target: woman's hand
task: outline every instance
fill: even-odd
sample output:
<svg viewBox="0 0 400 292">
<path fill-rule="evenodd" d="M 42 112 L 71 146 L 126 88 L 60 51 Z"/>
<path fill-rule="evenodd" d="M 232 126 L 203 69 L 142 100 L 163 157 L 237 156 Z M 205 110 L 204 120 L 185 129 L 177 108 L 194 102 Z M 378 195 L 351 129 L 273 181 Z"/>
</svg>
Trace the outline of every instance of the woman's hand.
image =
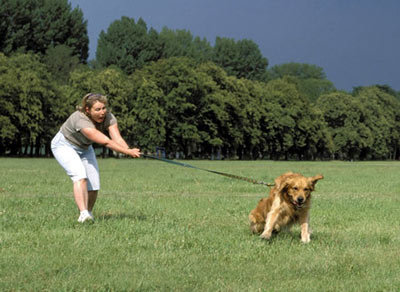
<svg viewBox="0 0 400 292">
<path fill-rule="evenodd" d="M 136 148 L 132 148 L 127 150 L 127 155 L 132 156 L 130 157 L 136 158 L 140 157 L 140 149 Z"/>
</svg>

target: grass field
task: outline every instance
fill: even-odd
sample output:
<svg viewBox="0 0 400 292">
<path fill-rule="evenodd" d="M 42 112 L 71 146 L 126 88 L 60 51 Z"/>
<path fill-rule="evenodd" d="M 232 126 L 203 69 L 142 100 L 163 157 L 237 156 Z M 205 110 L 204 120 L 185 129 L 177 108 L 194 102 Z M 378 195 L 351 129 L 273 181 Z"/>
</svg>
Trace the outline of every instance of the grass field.
<svg viewBox="0 0 400 292">
<path fill-rule="evenodd" d="M 313 198 L 311 213 L 312 240 L 310 244 L 301 244 L 298 226 L 290 232 L 281 233 L 267 243 L 249 232 L 247 220 L 248 213 L 268 191 L 266 187 L 152 160 L 111 159 L 99 160 L 102 182 L 102 188 L 94 212 L 96 219 L 94 224 L 79 224 L 77 210 L 73 201 L 71 182 L 54 159 L 22 159 L 0 158 L 0 291 L 7 291 L 227 291 L 400 291 L 400 162 L 284 162 L 260 161 L 188 161 L 196 166 L 272 182 L 275 177 L 289 170 L 302 173 L 307 176 L 322 173 L 326 178 L 318 182 Z"/>
</svg>

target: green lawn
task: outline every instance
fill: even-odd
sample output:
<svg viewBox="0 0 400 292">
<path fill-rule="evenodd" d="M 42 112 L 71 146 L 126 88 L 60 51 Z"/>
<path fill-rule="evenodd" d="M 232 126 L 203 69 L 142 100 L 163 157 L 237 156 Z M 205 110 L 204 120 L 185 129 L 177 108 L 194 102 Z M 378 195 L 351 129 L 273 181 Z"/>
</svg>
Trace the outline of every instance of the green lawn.
<svg viewBox="0 0 400 292">
<path fill-rule="evenodd" d="M 0 158 L 0 291 L 78 291 L 358 291 L 400 291 L 400 162 L 284 162 L 262 161 L 194 161 L 184 162 L 200 167 L 270 182 L 277 176 L 289 170 L 309 176 L 321 173 L 326 177 L 316 185 L 311 212 L 312 239 L 310 244 L 301 244 L 299 227 L 293 228 L 291 232 L 281 233 L 268 242 L 249 232 L 247 214 L 268 191 L 266 187 L 205 172 L 152 160 L 138 159 L 99 159 L 102 187 L 94 212 L 95 224 L 81 224 L 77 222 L 78 212 L 73 200 L 71 181 L 54 159 L 22 159 Z"/>
</svg>

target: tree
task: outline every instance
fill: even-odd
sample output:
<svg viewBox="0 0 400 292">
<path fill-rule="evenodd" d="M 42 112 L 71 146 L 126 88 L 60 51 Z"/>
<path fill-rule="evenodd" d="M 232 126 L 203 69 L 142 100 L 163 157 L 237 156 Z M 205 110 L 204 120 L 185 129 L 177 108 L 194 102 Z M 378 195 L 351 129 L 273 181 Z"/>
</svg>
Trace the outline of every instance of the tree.
<svg viewBox="0 0 400 292">
<path fill-rule="evenodd" d="M 264 110 L 260 119 L 261 129 L 265 145 L 264 151 L 268 153 L 271 158 L 276 159 L 296 157 L 298 159 L 311 159 L 317 156 L 323 156 L 317 152 L 329 152 L 329 147 L 326 146 L 330 139 L 326 131 L 320 115 L 313 108 L 310 104 L 298 91 L 294 85 L 290 83 L 285 79 L 277 79 L 267 83 L 262 95 L 261 106 Z"/>
<path fill-rule="evenodd" d="M 395 159 L 398 155 L 398 147 L 400 140 L 400 116 L 399 112 L 400 108 L 400 101 L 393 96 L 394 92 L 388 91 L 387 88 L 378 86 L 372 86 L 360 89 L 355 97 L 355 98 L 359 99 L 362 106 L 362 121 L 368 129 L 370 129 L 373 140 L 372 144 L 364 151 L 365 153 L 363 159 Z"/>
<path fill-rule="evenodd" d="M 358 99 L 345 92 L 337 92 L 323 95 L 317 100 L 317 107 L 322 111 L 324 118 L 331 133 L 333 144 L 333 154 L 335 159 L 358 159 L 364 155 L 366 149 L 372 146 L 373 142 L 373 137 L 370 129 L 365 125 L 363 109 L 362 105 Z"/>
<path fill-rule="evenodd" d="M 55 47 L 50 47 L 46 52 L 45 56 L 43 57 L 43 61 L 47 66 L 54 79 L 63 84 L 68 83 L 70 71 L 71 72 L 79 66 L 79 58 L 75 55 L 73 55 L 73 49 L 64 45 L 60 45 Z"/>
<path fill-rule="evenodd" d="M 195 89 L 197 85 L 195 77 L 193 60 L 186 58 L 179 58 L 173 57 L 168 59 L 162 59 L 145 67 L 141 70 L 132 75 L 132 77 L 138 85 L 135 89 L 136 100 L 140 102 L 140 105 L 144 105 L 143 110 L 139 108 L 134 110 L 136 126 L 141 133 L 146 132 L 145 127 L 148 127 L 147 123 L 161 128 L 153 129 L 153 131 L 161 133 L 165 139 L 162 145 L 156 145 L 165 147 L 168 152 L 184 152 L 186 156 L 190 155 L 192 150 L 192 143 L 199 142 L 199 137 L 197 132 L 195 115 L 192 113 L 195 107 L 192 93 Z M 149 150 L 155 150 L 147 148 L 153 147 L 155 141 L 162 142 L 152 136 L 145 147 Z M 151 116 L 151 110 L 155 115 Z"/>
<path fill-rule="evenodd" d="M 157 85 L 153 80 L 149 80 L 138 71 L 137 73 L 132 76 L 135 87 L 134 91 L 137 96 L 134 102 L 134 105 L 131 109 L 131 114 L 133 119 L 132 126 L 129 132 L 130 136 L 136 135 L 134 136 L 138 137 L 138 144 L 143 151 L 154 151 L 157 146 L 164 146 L 166 141 L 166 130 L 167 114 L 166 109 L 162 106 L 164 97 L 162 90 Z"/>
<path fill-rule="evenodd" d="M 69 114 L 76 108 L 76 106 L 80 105 L 83 96 L 90 92 L 95 93 L 102 93 L 98 84 L 95 85 L 95 80 L 97 75 L 100 70 L 92 70 L 87 67 L 80 67 L 70 73 L 69 83 L 67 87 L 69 92 L 69 100 L 65 102 L 68 103 L 70 109 Z"/>
<path fill-rule="evenodd" d="M 135 87 L 135 107 L 134 111 L 136 133 L 143 133 L 146 138 L 142 140 L 146 145 L 140 145 L 147 150 L 153 151 L 155 146 L 165 147 L 168 153 L 182 152 L 185 157 L 208 157 L 224 149 L 233 149 L 242 141 L 240 123 L 235 120 L 236 116 L 229 117 L 229 110 L 234 112 L 242 110 L 233 93 L 224 89 L 229 82 L 234 87 L 232 80 L 236 77 L 228 77 L 225 71 L 211 62 L 207 63 L 197 64 L 193 59 L 172 57 L 168 59 L 163 59 L 151 64 L 136 72 L 132 76 Z"/>
<path fill-rule="evenodd" d="M 1 104 L 0 111 L 0 122 L 6 127 L 0 131 L 1 137 L 0 143 L 2 151 L 10 150 L 14 154 L 18 154 L 23 145 L 26 153 L 29 145 L 31 150 L 35 147 L 37 155 L 40 147 L 44 141 L 43 137 L 49 129 L 55 129 L 53 116 L 49 111 L 48 105 L 58 106 L 55 97 L 55 90 L 50 76 L 47 71 L 45 66 L 39 62 L 39 58 L 31 54 L 18 54 L 8 58 L 0 53 L 0 88 Z"/>
<path fill-rule="evenodd" d="M 2 21 L 0 23 L 0 51 L 9 56 L 14 52 L 21 52 L 19 53 L 32 52 L 44 55 L 48 49 L 60 45 L 64 45 L 71 48 L 74 56 L 78 56 L 80 62 L 85 63 L 88 56 L 88 46 L 87 23 L 83 18 L 83 12 L 78 8 L 72 9 L 67 0 L 0 0 L 0 16 Z"/>
<path fill-rule="evenodd" d="M 398 145 L 400 141 L 400 116 L 399 112 L 400 106 L 400 102 L 386 90 L 375 86 L 355 88 L 353 95 L 343 92 L 339 92 L 323 95 L 317 100 L 317 105 L 321 110 L 332 134 L 334 147 L 334 154 L 337 159 L 392 159 L 397 158 L 399 154 Z"/>
<path fill-rule="evenodd" d="M 209 79 L 206 91 L 205 100 L 205 105 L 203 108 L 207 113 L 206 117 L 208 129 L 213 142 L 210 144 L 212 151 L 216 149 L 219 152 L 225 157 L 237 157 L 242 158 L 246 147 L 244 145 L 246 137 L 243 130 L 248 124 L 246 120 L 247 116 L 246 109 L 248 98 L 248 91 L 244 82 L 239 82 L 236 77 L 227 75 L 226 71 L 212 63 L 207 63 L 200 66 L 201 71 L 207 74 Z M 249 151 L 251 151 L 250 141 L 248 144 Z"/>
<path fill-rule="evenodd" d="M 326 79 L 326 75 L 321 67 L 314 65 L 303 63 L 297 63 L 292 62 L 273 66 L 268 71 L 268 80 L 280 79 L 286 76 L 294 76 L 300 79 Z"/>
<path fill-rule="evenodd" d="M 214 63 L 221 67 L 230 75 L 236 76 L 238 78 L 245 78 L 251 80 L 256 80 L 263 81 L 266 77 L 266 69 L 268 65 L 268 60 L 262 56 L 257 44 L 250 40 L 245 39 L 237 41 L 237 42 L 233 39 L 217 37 L 213 51 L 212 60 Z"/>
<path fill-rule="evenodd" d="M 190 31 L 184 30 L 172 30 L 164 27 L 159 35 L 160 39 L 163 43 L 163 49 L 162 56 L 163 58 L 178 57 L 188 57 L 194 59 L 198 62 L 202 62 L 209 61 L 211 57 L 212 47 L 206 39 L 201 39 L 198 37 L 194 38 Z"/>
<path fill-rule="evenodd" d="M 8 72 L 10 70 L 9 65 L 9 60 L 4 54 L 0 53 L 0 116 L 0 154 L 4 154 L 7 150 L 11 149 L 13 143 L 19 135 L 17 125 L 13 123 L 15 111 L 15 104 L 12 93 L 13 92 L 12 88 L 13 84 L 12 79 Z"/>
<path fill-rule="evenodd" d="M 262 139 L 262 132 L 260 123 L 264 110 L 261 106 L 261 101 L 262 91 L 264 83 L 261 83 L 244 79 L 235 79 L 232 81 L 236 84 L 234 92 L 238 103 L 238 114 L 241 118 L 239 126 L 243 135 L 243 141 L 240 148 L 241 148 L 238 154 L 241 159 L 245 157 L 249 158 L 256 159 L 261 155 L 262 149 L 261 143 Z"/>
<path fill-rule="evenodd" d="M 301 94 L 306 97 L 309 101 L 313 103 L 317 100 L 319 96 L 336 91 L 336 89 L 331 81 L 324 79 L 317 79 L 313 78 L 305 79 L 301 79 L 294 77 L 285 77 L 289 80 L 294 83 Z"/>
<path fill-rule="evenodd" d="M 400 100 L 400 91 L 397 91 L 393 89 L 393 88 L 386 84 L 380 85 L 382 84 L 375 84 L 377 85 L 368 86 L 371 87 L 375 87 L 384 92 L 390 95 L 395 97 Z M 358 87 L 353 87 L 352 94 L 354 96 L 358 95 L 361 91 L 368 87 L 362 86 L 356 86 Z"/>
<path fill-rule="evenodd" d="M 160 41 L 158 33 L 153 29 L 148 30 L 145 22 L 140 18 L 136 24 L 134 19 L 125 16 L 118 20 L 115 21 L 108 26 L 107 32 L 101 31 L 98 41 L 98 45 L 96 53 L 96 64 L 102 68 L 114 65 L 121 69 L 128 75 L 141 68 L 149 62 L 158 60 L 162 54 L 162 42 Z"/>
<path fill-rule="evenodd" d="M 268 80 L 272 80 L 282 78 L 286 78 L 286 80 L 296 85 L 299 92 L 311 102 L 315 102 L 321 94 L 325 94 L 336 91 L 336 89 L 331 81 L 326 79 L 326 75 L 321 67 L 314 65 L 299 63 L 285 63 L 287 64 L 277 65 L 273 66 L 272 68 L 268 70 Z"/>
</svg>

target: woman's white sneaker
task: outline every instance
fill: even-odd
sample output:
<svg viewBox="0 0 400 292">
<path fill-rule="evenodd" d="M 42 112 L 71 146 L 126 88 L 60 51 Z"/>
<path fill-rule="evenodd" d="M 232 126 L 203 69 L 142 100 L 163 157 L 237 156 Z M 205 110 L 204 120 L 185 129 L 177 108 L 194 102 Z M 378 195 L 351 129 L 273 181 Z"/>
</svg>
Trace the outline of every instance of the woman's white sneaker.
<svg viewBox="0 0 400 292">
<path fill-rule="evenodd" d="M 82 210 L 78 219 L 78 222 L 82 223 L 88 220 L 93 221 L 94 221 L 94 218 L 90 211 L 85 210 L 83 212 Z"/>
</svg>

